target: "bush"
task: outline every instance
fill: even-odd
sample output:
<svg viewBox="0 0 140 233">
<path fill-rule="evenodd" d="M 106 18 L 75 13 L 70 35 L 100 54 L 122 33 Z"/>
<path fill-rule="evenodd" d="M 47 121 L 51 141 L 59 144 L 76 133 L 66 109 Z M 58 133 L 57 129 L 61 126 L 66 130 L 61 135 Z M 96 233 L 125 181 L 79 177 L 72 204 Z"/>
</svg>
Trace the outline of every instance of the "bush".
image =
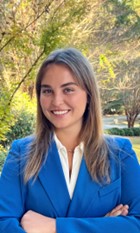
<svg viewBox="0 0 140 233">
<path fill-rule="evenodd" d="M 104 132 L 107 134 L 113 135 L 128 136 L 140 136 L 140 128 L 121 128 L 123 129 L 117 128 L 112 128 L 110 129 L 106 129 Z"/>
<path fill-rule="evenodd" d="M 4 146 L 5 147 L 10 144 L 11 144 L 12 141 L 16 139 L 24 137 L 33 133 L 34 129 L 35 119 L 34 115 L 30 113 L 25 111 L 22 111 L 18 113 L 16 121 L 14 125 L 14 126 L 11 127 L 9 132 L 6 135 L 6 140 L 0 143 Z"/>
<path fill-rule="evenodd" d="M 126 128 L 125 131 L 125 136 L 135 136 L 132 128 Z"/>
<path fill-rule="evenodd" d="M 133 128 L 134 136 L 140 136 L 140 128 Z"/>
<path fill-rule="evenodd" d="M 112 128 L 108 130 L 108 134 L 115 135 L 120 135 L 120 131 L 119 128 Z"/>
</svg>

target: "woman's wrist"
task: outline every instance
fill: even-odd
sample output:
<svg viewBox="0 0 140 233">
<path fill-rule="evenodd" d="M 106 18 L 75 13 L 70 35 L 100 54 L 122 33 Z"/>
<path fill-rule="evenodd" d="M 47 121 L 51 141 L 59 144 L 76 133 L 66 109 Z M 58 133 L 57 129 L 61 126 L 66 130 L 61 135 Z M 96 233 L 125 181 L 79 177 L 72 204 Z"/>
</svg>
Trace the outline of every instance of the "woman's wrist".
<svg viewBox="0 0 140 233">
<path fill-rule="evenodd" d="M 52 232 L 55 233 L 56 233 L 56 220 L 54 219 L 52 219 Z"/>
</svg>

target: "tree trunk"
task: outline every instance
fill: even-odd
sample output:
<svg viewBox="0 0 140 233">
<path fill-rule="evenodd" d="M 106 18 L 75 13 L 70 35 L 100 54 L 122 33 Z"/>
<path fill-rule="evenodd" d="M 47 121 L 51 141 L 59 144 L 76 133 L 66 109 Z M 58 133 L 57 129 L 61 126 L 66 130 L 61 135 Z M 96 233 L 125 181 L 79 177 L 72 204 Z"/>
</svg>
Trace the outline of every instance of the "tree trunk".
<svg viewBox="0 0 140 233">
<path fill-rule="evenodd" d="M 126 114 L 128 115 L 126 115 L 128 124 L 128 128 L 133 128 L 135 123 L 136 117 L 137 119 L 138 114 L 132 115 L 134 116 L 130 115 Z"/>
</svg>

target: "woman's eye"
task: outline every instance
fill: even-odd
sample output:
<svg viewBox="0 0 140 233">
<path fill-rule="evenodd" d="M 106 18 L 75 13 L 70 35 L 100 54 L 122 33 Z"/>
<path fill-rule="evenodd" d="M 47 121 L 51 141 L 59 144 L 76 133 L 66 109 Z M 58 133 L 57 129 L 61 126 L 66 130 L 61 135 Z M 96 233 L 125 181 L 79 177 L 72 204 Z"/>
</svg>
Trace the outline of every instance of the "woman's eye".
<svg viewBox="0 0 140 233">
<path fill-rule="evenodd" d="M 42 93 L 48 95 L 52 94 L 52 90 L 50 89 L 44 89 L 43 88 Z"/>
<path fill-rule="evenodd" d="M 65 90 L 64 88 L 64 93 L 67 93 L 65 94 L 69 93 L 68 94 L 74 92 L 75 91 L 71 88 L 66 88 Z"/>
</svg>

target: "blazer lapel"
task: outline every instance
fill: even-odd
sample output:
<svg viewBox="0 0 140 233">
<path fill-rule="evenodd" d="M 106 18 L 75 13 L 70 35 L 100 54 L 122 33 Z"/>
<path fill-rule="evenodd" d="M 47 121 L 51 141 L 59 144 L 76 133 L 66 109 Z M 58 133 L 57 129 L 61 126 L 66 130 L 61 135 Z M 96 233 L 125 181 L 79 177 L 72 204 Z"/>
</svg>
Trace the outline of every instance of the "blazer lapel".
<svg viewBox="0 0 140 233">
<path fill-rule="evenodd" d="M 81 164 L 79 173 L 76 185 L 71 203 L 68 210 L 67 215 L 67 216 L 71 217 L 75 216 L 76 217 L 82 217 L 86 216 L 86 214 L 91 205 L 94 206 L 94 203 L 98 197 L 98 190 L 100 189 L 100 185 L 93 181 L 87 169 L 86 164 L 84 159 L 83 157 Z"/>
<path fill-rule="evenodd" d="M 46 161 L 44 165 L 43 165 L 39 174 L 39 178 L 41 183 L 49 198 L 56 212 L 57 217 L 61 216 L 66 216 L 66 215 L 70 201 L 70 198 L 64 176 L 59 156 L 55 142 L 53 141 L 49 149 Z"/>
</svg>

